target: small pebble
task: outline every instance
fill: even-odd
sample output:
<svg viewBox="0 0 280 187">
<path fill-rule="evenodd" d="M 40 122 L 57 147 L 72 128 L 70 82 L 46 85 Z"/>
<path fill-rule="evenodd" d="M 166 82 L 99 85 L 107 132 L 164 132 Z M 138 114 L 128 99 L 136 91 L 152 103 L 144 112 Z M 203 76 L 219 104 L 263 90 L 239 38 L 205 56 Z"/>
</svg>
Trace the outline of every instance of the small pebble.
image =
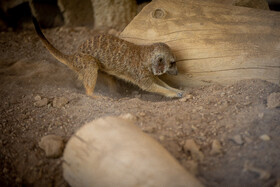
<svg viewBox="0 0 280 187">
<path fill-rule="evenodd" d="M 222 150 L 221 152 L 222 147 L 220 142 L 217 140 L 213 140 L 211 148 L 210 154 L 213 155 L 221 154 Z"/>
<path fill-rule="evenodd" d="M 191 99 L 194 97 L 190 94 L 188 94 L 184 96 L 184 97 L 178 100 L 181 102 L 186 102 L 186 101 Z"/>
<path fill-rule="evenodd" d="M 63 97 L 55 97 L 53 101 L 52 106 L 56 108 L 60 108 L 67 104 L 69 101 L 67 98 Z"/>
<path fill-rule="evenodd" d="M 181 102 L 186 102 L 188 100 L 186 99 L 188 98 L 184 97 L 178 100 Z"/>
<path fill-rule="evenodd" d="M 191 94 L 187 94 L 185 97 L 185 98 L 190 99 L 194 98 L 193 97 Z"/>
<path fill-rule="evenodd" d="M 39 147 L 45 151 L 47 159 L 48 158 L 57 158 L 61 156 L 64 148 L 64 144 L 63 140 L 60 136 L 54 135 L 47 135 L 43 137 L 42 137 L 39 143 Z"/>
<path fill-rule="evenodd" d="M 136 117 L 130 113 L 125 113 L 127 114 L 121 114 L 119 117 L 123 119 L 130 120 L 134 121 L 138 119 Z"/>
<path fill-rule="evenodd" d="M 264 141 L 269 141 L 270 139 L 270 137 L 266 134 L 264 134 L 259 137 L 259 138 Z"/>
<path fill-rule="evenodd" d="M 147 133 L 153 133 L 157 130 L 156 129 L 155 127 L 149 127 L 151 126 L 144 128 L 143 131 Z"/>
<path fill-rule="evenodd" d="M 200 151 L 200 147 L 197 145 L 193 139 L 189 139 L 188 141 L 187 139 L 184 145 L 184 151 L 187 152 L 189 151 L 191 153 L 192 157 L 194 160 L 203 161 L 204 157 L 203 153 Z"/>
<path fill-rule="evenodd" d="M 258 116 L 260 119 L 263 119 L 264 115 L 264 113 L 259 113 Z"/>
<path fill-rule="evenodd" d="M 162 134 L 159 138 L 160 141 L 164 141 L 165 139 L 165 138 Z"/>
<path fill-rule="evenodd" d="M 48 103 L 48 99 L 47 98 L 43 98 L 43 99 L 37 101 L 33 104 L 37 107 L 42 107 L 47 105 Z"/>
<path fill-rule="evenodd" d="M 34 97 L 35 102 L 36 101 L 37 101 L 41 100 L 41 96 L 37 95 Z"/>
<path fill-rule="evenodd" d="M 241 145 L 245 142 L 243 140 L 241 136 L 242 135 L 235 135 L 235 136 L 231 138 L 236 144 Z"/>
<path fill-rule="evenodd" d="M 267 101 L 267 107 L 270 108 L 279 108 L 280 106 L 280 92 L 276 92 L 278 93 L 273 93 L 268 96 Z"/>
</svg>

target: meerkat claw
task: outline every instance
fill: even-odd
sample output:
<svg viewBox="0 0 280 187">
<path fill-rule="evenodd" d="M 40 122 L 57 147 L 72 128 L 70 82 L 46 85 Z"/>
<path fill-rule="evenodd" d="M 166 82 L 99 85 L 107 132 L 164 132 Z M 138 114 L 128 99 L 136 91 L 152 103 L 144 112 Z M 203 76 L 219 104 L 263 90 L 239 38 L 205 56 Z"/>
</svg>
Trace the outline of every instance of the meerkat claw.
<svg viewBox="0 0 280 187">
<path fill-rule="evenodd" d="M 178 94 L 177 92 L 177 97 L 182 98 L 183 96 L 183 92 L 179 92 Z"/>
</svg>

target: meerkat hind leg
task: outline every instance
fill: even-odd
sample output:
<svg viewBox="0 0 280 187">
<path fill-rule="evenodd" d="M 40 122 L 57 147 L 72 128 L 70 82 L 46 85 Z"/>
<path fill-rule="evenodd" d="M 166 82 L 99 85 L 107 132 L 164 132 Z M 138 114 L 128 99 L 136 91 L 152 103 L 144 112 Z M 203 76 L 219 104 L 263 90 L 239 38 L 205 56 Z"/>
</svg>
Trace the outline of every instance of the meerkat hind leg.
<svg viewBox="0 0 280 187">
<path fill-rule="evenodd" d="M 108 87 L 110 92 L 117 92 L 118 89 L 117 82 L 113 76 L 109 74 L 103 72 L 99 72 L 98 77 L 99 78 L 101 78 L 107 86 Z"/>
<path fill-rule="evenodd" d="M 80 73 L 79 73 L 82 79 L 86 92 L 87 95 L 93 97 L 93 98 L 97 98 L 97 96 L 93 94 L 95 87 L 97 79 L 98 73 L 98 67 L 97 60 L 91 56 L 87 55 L 85 55 L 81 58 L 83 59 L 79 59 L 80 63 L 81 63 L 85 64 L 85 68 L 80 71 Z"/>
<path fill-rule="evenodd" d="M 92 71 L 89 72 L 84 76 L 83 83 L 86 90 L 86 94 L 89 96 L 94 97 L 92 98 L 96 98 L 96 95 L 93 94 L 95 87 L 97 79 L 97 75 L 98 73 L 96 69 L 94 72 Z M 88 75 L 89 74 L 91 75 Z"/>
</svg>

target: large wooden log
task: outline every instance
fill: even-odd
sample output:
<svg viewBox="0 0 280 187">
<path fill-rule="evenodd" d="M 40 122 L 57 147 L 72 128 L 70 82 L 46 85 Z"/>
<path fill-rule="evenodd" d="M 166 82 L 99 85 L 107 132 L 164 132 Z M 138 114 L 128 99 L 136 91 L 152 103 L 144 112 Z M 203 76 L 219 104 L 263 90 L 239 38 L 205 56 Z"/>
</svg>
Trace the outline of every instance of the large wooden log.
<svg viewBox="0 0 280 187">
<path fill-rule="evenodd" d="M 203 187 L 198 180 L 185 170 L 179 164 L 163 147 L 149 136 L 145 134 L 130 121 L 114 117 L 109 117 L 96 120 L 84 126 L 74 135 L 71 138 L 67 144 L 64 152 L 63 175 L 66 180 L 71 186 L 84 187 L 100 186 L 105 187 L 111 187 L 115 186 L 124 187 L 132 187 L 141 186 L 146 187 L 169 186 Z"/>
<path fill-rule="evenodd" d="M 154 0 L 142 10 L 124 30 L 121 34 L 122 38 L 128 41 L 139 44 L 150 44 L 156 42 L 165 42 L 170 46 L 177 58 L 179 72 L 179 76 L 170 76 L 166 75 L 162 78 L 173 85 L 182 86 L 190 86 L 203 85 L 215 82 L 225 84 L 244 79 L 253 79 L 257 78 L 280 84 L 280 13 L 271 11 L 253 9 L 243 7 L 229 6 L 211 2 L 199 0 L 179 0 L 175 1 L 165 0 Z"/>
</svg>

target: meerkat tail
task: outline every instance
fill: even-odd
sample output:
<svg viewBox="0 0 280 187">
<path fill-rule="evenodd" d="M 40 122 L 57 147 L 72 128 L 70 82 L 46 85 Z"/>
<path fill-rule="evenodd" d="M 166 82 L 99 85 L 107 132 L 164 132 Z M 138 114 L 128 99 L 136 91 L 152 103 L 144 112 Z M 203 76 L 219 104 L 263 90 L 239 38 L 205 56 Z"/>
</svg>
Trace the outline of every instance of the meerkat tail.
<svg viewBox="0 0 280 187">
<path fill-rule="evenodd" d="M 61 52 L 52 45 L 47 39 L 42 32 L 38 22 L 34 16 L 32 16 L 33 23 L 36 31 L 39 37 L 45 46 L 54 57 L 58 60 L 64 64 L 68 66 L 71 65 L 71 60 L 70 62 L 69 56 L 66 55 Z"/>
</svg>

